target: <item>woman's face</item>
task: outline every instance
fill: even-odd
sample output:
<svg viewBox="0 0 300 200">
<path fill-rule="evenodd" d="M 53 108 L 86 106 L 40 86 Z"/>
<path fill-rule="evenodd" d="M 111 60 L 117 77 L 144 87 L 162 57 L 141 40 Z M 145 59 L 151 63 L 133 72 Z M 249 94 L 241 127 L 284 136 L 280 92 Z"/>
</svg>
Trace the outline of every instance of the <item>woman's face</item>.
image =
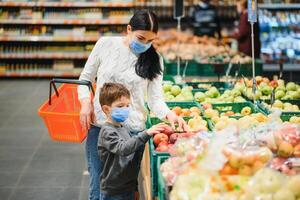
<svg viewBox="0 0 300 200">
<path fill-rule="evenodd" d="M 135 39 L 145 44 L 152 42 L 153 42 L 153 40 L 157 38 L 157 34 L 151 31 L 147 31 L 141 30 L 132 31 L 132 29 L 130 25 L 128 25 L 127 27 L 127 31 L 128 37 L 131 39 L 129 40 L 133 40 Z"/>
<path fill-rule="evenodd" d="M 236 5 L 237 11 L 239 14 L 243 13 L 243 12 L 245 9 L 242 2 L 237 2 Z"/>
</svg>

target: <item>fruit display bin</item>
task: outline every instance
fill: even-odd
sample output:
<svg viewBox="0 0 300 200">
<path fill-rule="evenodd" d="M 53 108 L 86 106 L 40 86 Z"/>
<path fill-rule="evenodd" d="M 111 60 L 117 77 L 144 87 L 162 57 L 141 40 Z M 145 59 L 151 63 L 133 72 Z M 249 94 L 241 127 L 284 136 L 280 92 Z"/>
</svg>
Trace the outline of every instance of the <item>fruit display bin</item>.
<svg viewBox="0 0 300 200">
<path fill-rule="evenodd" d="M 168 199 L 167 197 L 168 195 L 169 189 L 170 188 L 166 186 L 165 183 L 164 179 L 160 170 L 160 166 L 169 158 L 167 157 L 159 157 L 158 160 L 157 164 L 158 178 L 157 187 L 158 185 L 158 194 L 157 199 L 160 200 L 164 200 Z"/>
<path fill-rule="evenodd" d="M 220 114 L 221 113 L 228 111 L 232 111 L 236 113 L 240 113 L 243 108 L 246 107 L 250 107 L 251 109 L 251 113 L 257 113 L 262 112 L 260 113 L 266 114 L 251 102 L 247 101 L 248 102 L 232 103 L 222 103 L 212 104 L 212 108 L 218 110 Z M 243 116 L 241 116 L 232 116 L 230 117 L 239 118 Z"/>
<path fill-rule="evenodd" d="M 271 110 L 264 105 L 263 105 L 263 101 L 259 102 L 258 101 L 258 106 L 261 110 L 267 114 L 270 114 L 271 112 Z M 296 106 L 300 107 L 300 100 L 281 100 L 282 103 L 290 103 L 294 105 L 298 105 Z M 297 112 L 290 112 L 282 111 L 282 115 L 293 116 L 300 116 L 300 110 Z M 270 104 L 270 100 L 266 100 L 265 102 L 264 100 L 265 103 Z"/>
<path fill-rule="evenodd" d="M 199 84 L 205 84 L 209 85 L 213 87 L 215 87 L 220 90 L 230 89 L 234 86 L 231 83 L 227 82 L 186 82 L 185 85 L 190 86 L 194 87 L 192 88 L 194 89 L 198 89 L 203 91 L 207 91 L 208 89 L 206 88 L 198 87 Z"/>
<path fill-rule="evenodd" d="M 159 152 L 155 151 L 155 148 L 152 137 L 149 142 L 150 161 L 151 178 L 152 188 L 152 194 L 154 197 L 157 196 L 158 188 L 157 183 L 158 179 L 158 175 L 157 164 L 159 158 L 162 157 L 169 158 L 170 156 L 171 155 L 167 152 Z"/>
<path fill-rule="evenodd" d="M 175 80 L 173 76 L 169 75 L 164 75 L 163 77 L 163 81 L 164 81 L 172 82 L 174 85 L 175 81 Z"/>
<path fill-rule="evenodd" d="M 155 151 L 155 148 L 152 137 L 149 142 L 149 150 L 150 156 L 151 172 L 152 192 L 153 196 L 157 196 L 157 173 L 158 175 L 157 168 L 157 162 L 158 158 L 164 156 L 164 157 L 168 157 L 171 155 L 167 152 L 159 152 Z M 200 108 L 200 110 L 202 110 L 201 106 L 199 103 L 195 102 L 167 102 L 167 106 L 171 109 L 177 106 L 181 107 L 182 108 L 190 108 L 194 106 Z M 152 126 L 157 124 L 163 122 L 163 121 L 156 117 L 150 117 L 148 114 L 147 120 L 146 127 L 149 128 Z M 185 120 L 188 120 L 192 117 L 184 117 Z"/>
<path fill-rule="evenodd" d="M 205 70 L 205 68 L 199 66 L 199 65 L 195 60 L 191 60 L 189 61 L 181 61 L 180 64 L 180 75 L 194 76 L 199 75 L 205 76 L 204 72 Z M 177 62 L 175 61 L 169 61 L 165 59 L 164 62 L 164 74 L 167 75 L 177 75 Z"/>
</svg>

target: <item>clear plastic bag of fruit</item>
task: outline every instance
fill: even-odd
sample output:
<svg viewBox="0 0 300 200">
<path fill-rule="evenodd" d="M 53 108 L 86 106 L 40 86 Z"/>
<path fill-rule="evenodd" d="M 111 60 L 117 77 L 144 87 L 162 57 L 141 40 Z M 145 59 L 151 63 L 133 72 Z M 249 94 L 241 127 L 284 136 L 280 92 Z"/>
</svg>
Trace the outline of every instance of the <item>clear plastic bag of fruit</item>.
<svg viewBox="0 0 300 200">
<path fill-rule="evenodd" d="M 300 174 L 300 158 L 288 158 L 276 157 L 269 163 L 269 167 L 287 175 L 293 175 Z"/>
<path fill-rule="evenodd" d="M 211 137 L 211 133 L 205 132 L 200 132 L 188 138 L 178 138 L 176 142 L 170 150 L 170 155 L 175 157 L 186 157 L 187 160 L 191 160 L 196 157 L 203 153 L 204 150 L 209 142 L 209 140 Z"/>
</svg>

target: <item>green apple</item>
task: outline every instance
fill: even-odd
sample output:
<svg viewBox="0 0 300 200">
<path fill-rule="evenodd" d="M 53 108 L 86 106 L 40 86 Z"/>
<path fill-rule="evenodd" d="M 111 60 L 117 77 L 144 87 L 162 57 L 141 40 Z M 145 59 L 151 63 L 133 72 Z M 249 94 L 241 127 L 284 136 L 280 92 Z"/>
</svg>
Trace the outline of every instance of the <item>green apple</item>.
<svg viewBox="0 0 300 200">
<path fill-rule="evenodd" d="M 276 101 L 274 102 L 273 107 L 280 108 L 278 109 L 283 109 L 284 107 L 284 103 L 283 105 L 282 101 L 278 100 L 274 100 Z"/>
<path fill-rule="evenodd" d="M 232 91 L 230 90 L 224 90 L 226 91 L 222 94 L 225 95 L 230 96 Z"/>
<path fill-rule="evenodd" d="M 293 100 L 293 97 L 290 95 L 286 94 L 282 99 L 283 100 Z"/>
<path fill-rule="evenodd" d="M 165 93 L 171 91 L 172 85 L 170 84 L 163 84 L 163 90 Z"/>
<path fill-rule="evenodd" d="M 284 97 L 285 96 L 285 92 L 282 90 L 279 90 L 275 91 L 275 99 L 280 99 Z"/>
<path fill-rule="evenodd" d="M 232 96 L 236 97 L 241 96 L 241 94 L 240 90 L 236 89 L 233 89 L 231 92 Z"/>
<path fill-rule="evenodd" d="M 173 87 L 172 85 L 171 92 L 173 96 L 175 96 L 179 95 L 181 92 L 181 88 L 179 86 L 175 85 Z"/>
<path fill-rule="evenodd" d="M 299 106 L 297 105 L 293 105 L 292 108 L 293 106 L 293 111 L 296 112 L 300 111 L 299 110 Z"/>
<path fill-rule="evenodd" d="M 243 97 L 239 96 L 237 97 L 235 97 L 234 100 L 235 103 L 242 102 L 246 102 L 246 101 Z"/>
<path fill-rule="evenodd" d="M 297 90 L 297 85 L 293 82 L 289 82 L 288 84 L 287 82 L 286 89 L 289 91 L 293 91 Z"/>
<path fill-rule="evenodd" d="M 276 87 L 275 91 L 281 90 L 285 92 L 286 90 L 285 86 L 283 85 L 278 85 L 280 86 Z"/>
<path fill-rule="evenodd" d="M 236 89 L 240 91 L 241 92 L 243 92 L 245 89 L 246 88 L 244 84 L 242 83 L 237 83 L 234 87 L 234 89 Z"/>
<path fill-rule="evenodd" d="M 194 98 L 197 100 L 195 101 L 202 102 L 205 100 L 206 96 L 203 92 L 196 92 L 194 96 Z"/>
<path fill-rule="evenodd" d="M 220 94 L 217 88 L 216 87 L 212 87 L 208 90 L 209 96 L 209 97 L 214 98 L 216 98 L 220 96 Z"/>
<path fill-rule="evenodd" d="M 300 97 L 298 92 L 296 91 L 289 91 L 292 98 L 295 99 L 299 99 Z"/>
<path fill-rule="evenodd" d="M 272 92 L 272 87 L 267 85 L 268 86 L 264 86 L 263 89 L 262 87 L 260 91 L 265 95 L 270 95 Z"/>
</svg>

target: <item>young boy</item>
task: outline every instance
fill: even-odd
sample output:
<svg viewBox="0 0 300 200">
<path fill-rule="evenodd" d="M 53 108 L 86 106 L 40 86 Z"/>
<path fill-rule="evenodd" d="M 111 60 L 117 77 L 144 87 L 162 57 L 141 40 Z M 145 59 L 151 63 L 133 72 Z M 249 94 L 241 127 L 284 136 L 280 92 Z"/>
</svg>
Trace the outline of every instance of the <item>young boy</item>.
<svg viewBox="0 0 300 200">
<path fill-rule="evenodd" d="M 128 90 L 123 85 L 115 83 L 105 83 L 101 89 L 100 96 L 100 104 L 104 113 L 106 114 L 107 119 L 105 124 L 101 127 L 100 136 L 98 142 L 98 150 L 100 158 L 103 163 L 103 170 L 100 179 L 100 189 L 101 191 L 100 200 L 134 200 L 134 195 L 137 184 L 137 179 L 139 171 L 140 155 L 138 151 L 150 138 L 154 134 L 158 133 L 163 130 L 166 125 L 162 124 L 154 126 L 150 129 L 141 132 L 135 136 L 131 136 L 128 130 L 121 125 L 127 119 L 129 114 L 130 94 Z"/>
</svg>

